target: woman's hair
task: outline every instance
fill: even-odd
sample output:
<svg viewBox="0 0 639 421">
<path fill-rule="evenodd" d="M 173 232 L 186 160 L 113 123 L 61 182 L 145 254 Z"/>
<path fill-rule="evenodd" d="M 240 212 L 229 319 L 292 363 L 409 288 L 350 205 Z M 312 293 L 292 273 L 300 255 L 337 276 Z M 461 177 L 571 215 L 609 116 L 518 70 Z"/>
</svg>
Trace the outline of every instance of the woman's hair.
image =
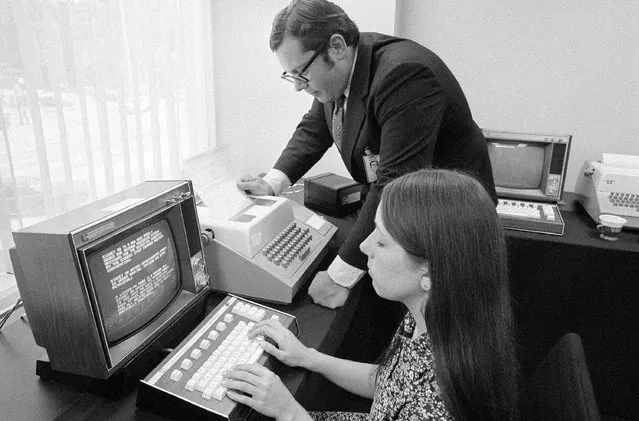
<svg viewBox="0 0 639 421">
<path fill-rule="evenodd" d="M 326 47 L 330 37 L 334 34 L 341 34 L 349 46 L 355 44 L 359 41 L 359 30 L 357 26 L 340 7 L 331 2 L 324 0 L 293 0 L 290 4 L 279 12 L 276 16 L 273 23 L 270 38 L 270 47 L 273 52 L 277 50 L 285 37 L 289 37 L 300 40 L 304 51 L 315 50 Z"/>
<path fill-rule="evenodd" d="M 518 380 L 518 366 L 514 346 L 505 239 L 493 202 L 481 183 L 460 171 L 427 169 L 401 176 L 387 185 L 382 192 L 380 207 L 383 224 L 393 239 L 418 261 L 428 261 L 430 270 L 431 290 L 423 311 L 428 333 L 432 341 L 436 376 L 447 409 L 458 420 L 511 420 L 517 418 Z M 395 342 L 387 351 L 381 363 L 393 354 Z"/>
</svg>

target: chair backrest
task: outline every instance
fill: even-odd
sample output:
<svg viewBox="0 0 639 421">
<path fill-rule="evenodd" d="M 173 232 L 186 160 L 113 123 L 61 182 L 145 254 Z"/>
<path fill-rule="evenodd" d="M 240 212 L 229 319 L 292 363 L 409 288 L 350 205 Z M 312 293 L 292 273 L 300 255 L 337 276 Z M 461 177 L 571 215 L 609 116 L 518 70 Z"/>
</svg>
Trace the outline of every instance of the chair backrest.
<svg viewBox="0 0 639 421">
<path fill-rule="evenodd" d="M 522 397 L 522 416 L 524 420 L 547 421 L 554 420 L 571 421 L 599 421 L 600 417 L 587 366 L 581 339 L 576 333 L 567 333 L 561 337 L 537 367 L 533 375 L 524 386 Z"/>
</svg>

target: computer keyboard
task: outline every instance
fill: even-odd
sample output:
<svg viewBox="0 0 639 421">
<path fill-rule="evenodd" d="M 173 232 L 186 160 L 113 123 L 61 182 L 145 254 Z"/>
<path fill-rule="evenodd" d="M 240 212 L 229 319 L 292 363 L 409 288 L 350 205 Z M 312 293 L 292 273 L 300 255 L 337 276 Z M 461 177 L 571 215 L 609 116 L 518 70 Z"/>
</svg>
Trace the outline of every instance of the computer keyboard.
<svg viewBox="0 0 639 421">
<path fill-rule="evenodd" d="M 280 366 L 280 362 L 262 350 L 257 341 L 248 339 L 247 332 L 256 322 L 270 318 L 277 319 L 297 336 L 299 331 L 295 317 L 254 302 L 229 294 L 165 359 L 140 382 L 137 404 L 138 407 L 160 413 L 184 417 L 230 420 L 245 420 L 252 409 L 226 398 L 226 389 L 220 385 L 223 372 L 236 364 L 247 363 L 261 364 L 274 371 Z"/>
<path fill-rule="evenodd" d="M 557 235 L 563 235 L 565 225 L 562 217 L 557 205 L 553 204 L 507 199 L 499 199 L 497 207 L 497 212 L 504 228 L 509 229 Z"/>
</svg>

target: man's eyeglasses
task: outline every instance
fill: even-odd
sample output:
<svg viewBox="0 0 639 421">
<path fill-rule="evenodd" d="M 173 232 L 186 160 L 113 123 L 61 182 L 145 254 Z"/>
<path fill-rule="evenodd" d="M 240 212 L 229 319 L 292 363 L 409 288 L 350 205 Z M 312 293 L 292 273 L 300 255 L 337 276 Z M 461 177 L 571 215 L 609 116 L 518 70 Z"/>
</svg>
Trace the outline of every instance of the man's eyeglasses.
<svg viewBox="0 0 639 421">
<path fill-rule="evenodd" d="M 297 70 L 290 72 L 286 71 L 282 73 L 281 78 L 288 81 L 293 83 L 300 82 L 304 84 L 309 84 L 309 79 L 302 75 L 306 72 L 321 53 L 325 49 L 323 45 L 321 48 L 317 49 L 306 65 L 302 69 L 298 71 Z"/>
</svg>

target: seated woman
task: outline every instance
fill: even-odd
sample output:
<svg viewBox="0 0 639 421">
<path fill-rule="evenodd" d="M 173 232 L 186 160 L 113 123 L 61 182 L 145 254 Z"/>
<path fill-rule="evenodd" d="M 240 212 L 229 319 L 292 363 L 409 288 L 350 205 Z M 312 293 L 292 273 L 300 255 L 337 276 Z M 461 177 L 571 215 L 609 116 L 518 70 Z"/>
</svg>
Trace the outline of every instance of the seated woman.
<svg viewBox="0 0 639 421">
<path fill-rule="evenodd" d="M 375 291 L 382 297 L 403 303 L 408 311 L 386 352 L 375 365 L 339 359 L 306 347 L 277 321 L 269 320 L 257 323 L 249 336 L 263 335 L 271 338 L 277 346 L 262 340 L 262 347 L 285 364 L 302 367 L 319 373 L 346 390 L 373 400 L 370 414 L 339 412 L 308 413 L 295 400 L 276 375 L 261 365 L 239 365 L 225 373 L 228 397 L 278 420 L 511 420 L 517 418 L 518 374 L 513 338 L 505 240 L 493 202 L 480 183 L 471 177 L 454 170 L 419 170 L 398 178 L 385 186 L 375 219 L 376 229 L 359 247 L 368 257 L 368 267 Z"/>
</svg>

